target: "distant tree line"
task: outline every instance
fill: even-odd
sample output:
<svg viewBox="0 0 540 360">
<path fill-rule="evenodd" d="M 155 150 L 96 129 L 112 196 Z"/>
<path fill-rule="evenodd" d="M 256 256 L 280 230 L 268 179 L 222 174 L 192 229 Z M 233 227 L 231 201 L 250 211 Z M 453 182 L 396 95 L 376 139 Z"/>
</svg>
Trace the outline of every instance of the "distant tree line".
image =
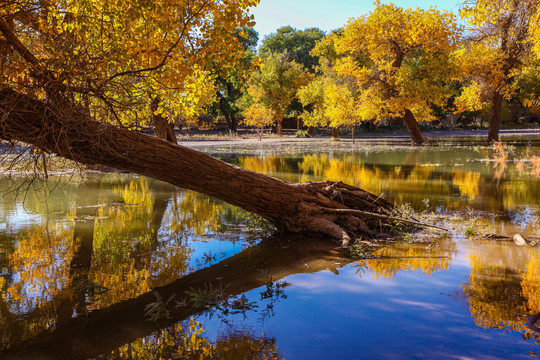
<svg viewBox="0 0 540 360">
<path fill-rule="evenodd" d="M 286 25 L 264 38 L 257 50 L 257 33 L 252 29 L 242 29 L 248 36 L 244 39 L 246 66 L 251 66 L 250 71 L 239 72 L 226 78 L 217 76 L 217 100 L 210 113 L 212 119 L 224 118 L 231 131 L 236 131 L 239 122 L 256 127 L 274 126 L 279 135 L 282 131 L 282 121 L 287 118 L 296 118 L 298 128 L 330 127 L 334 129 L 345 128 L 353 130 L 360 124 L 375 127 L 379 124 L 404 123 L 415 145 L 427 141 L 418 124 L 429 122 L 436 124 L 446 119 L 453 126 L 479 127 L 485 124 L 489 126 L 488 141 L 498 141 L 501 124 L 529 127 L 540 125 L 540 63 L 538 14 L 539 0 L 511 1 L 478 0 L 463 3 L 458 15 L 466 21 L 466 26 L 459 26 L 455 14 L 435 9 L 406 9 L 390 4 L 375 3 L 376 7 L 372 12 L 354 19 L 343 27 L 327 34 L 318 28 L 298 30 Z"/>
</svg>

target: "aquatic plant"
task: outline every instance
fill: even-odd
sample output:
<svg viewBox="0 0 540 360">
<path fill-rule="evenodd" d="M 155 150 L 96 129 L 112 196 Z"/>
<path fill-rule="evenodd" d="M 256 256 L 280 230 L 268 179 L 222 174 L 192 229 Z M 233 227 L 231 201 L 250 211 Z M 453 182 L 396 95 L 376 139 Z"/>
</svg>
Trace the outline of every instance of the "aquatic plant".
<svg viewBox="0 0 540 360">
<path fill-rule="evenodd" d="M 470 226 L 466 228 L 465 233 L 466 236 L 474 236 L 478 235 L 478 231 L 473 227 Z"/>
<path fill-rule="evenodd" d="M 205 308 L 210 308 L 219 304 L 226 300 L 225 291 L 226 287 L 224 287 L 220 284 L 218 285 L 214 285 L 211 283 L 205 283 L 202 287 L 196 288 L 192 287 L 184 293 L 188 296 L 189 303 L 194 307 L 199 308 L 207 307 Z"/>
<path fill-rule="evenodd" d="M 145 307 L 145 315 L 149 321 L 153 321 L 156 322 L 162 319 L 170 319 L 170 311 L 166 308 L 169 304 L 174 298 L 176 294 L 173 294 L 165 303 L 161 295 L 156 291 L 152 292 L 156 298 L 156 301 L 148 304 Z"/>
<path fill-rule="evenodd" d="M 352 258 L 363 259 L 369 257 L 370 255 L 368 248 L 362 239 L 356 239 L 356 241 L 350 246 L 348 250 L 349 254 Z"/>
</svg>

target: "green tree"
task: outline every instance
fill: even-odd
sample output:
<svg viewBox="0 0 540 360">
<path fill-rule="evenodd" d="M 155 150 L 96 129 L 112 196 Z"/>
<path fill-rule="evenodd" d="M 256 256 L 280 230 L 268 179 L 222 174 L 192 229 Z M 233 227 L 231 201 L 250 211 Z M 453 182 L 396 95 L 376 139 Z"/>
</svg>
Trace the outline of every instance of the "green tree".
<svg viewBox="0 0 540 360">
<path fill-rule="evenodd" d="M 315 71 L 315 67 L 318 63 L 318 57 L 310 53 L 316 43 L 322 39 L 325 35 L 323 31 L 317 28 L 310 28 L 303 30 L 299 30 L 295 29 L 290 26 L 285 26 L 278 29 L 276 32 L 265 37 L 259 50 L 260 57 L 267 57 L 274 53 L 288 53 L 291 59 L 300 64 L 311 72 Z"/>
<path fill-rule="evenodd" d="M 273 53 L 264 59 L 261 65 L 260 70 L 252 75 L 251 81 L 248 92 L 256 106 L 262 106 L 274 114 L 274 121 L 277 126 L 277 134 L 282 135 L 282 120 L 288 114 L 291 104 L 296 98 L 296 94 L 299 88 L 307 83 L 309 75 L 303 70 L 301 65 L 290 59 L 287 53 Z"/>
<path fill-rule="evenodd" d="M 252 28 L 242 28 L 237 30 L 237 36 L 244 48 L 244 55 L 240 62 L 231 69 L 224 72 L 222 70 L 222 66 L 218 66 L 214 71 L 219 74 L 216 78 L 217 92 L 217 101 L 210 110 L 209 115 L 215 117 L 223 117 L 227 124 L 229 130 L 233 132 L 237 131 L 238 123 L 241 117 L 242 108 L 240 101 L 244 92 L 248 73 L 258 61 L 255 57 L 256 48 L 258 40 L 258 33 Z"/>
</svg>

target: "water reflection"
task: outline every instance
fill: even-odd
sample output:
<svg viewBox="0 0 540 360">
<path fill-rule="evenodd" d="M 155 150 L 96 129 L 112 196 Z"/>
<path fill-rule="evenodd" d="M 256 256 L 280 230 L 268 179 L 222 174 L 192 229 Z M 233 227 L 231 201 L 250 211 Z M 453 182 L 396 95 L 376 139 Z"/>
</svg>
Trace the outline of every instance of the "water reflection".
<svg viewBox="0 0 540 360">
<path fill-rule="evenodd" d="M 221 225 L 220 213 L 222 205 L 213 200 L 160 183 L 149 184 L 148 179 L 111 176 L 106 176 L 78 183 L 54 182 L 42 185 L 39 192 L 8 193 L 4 200 L 6 206 L 1 212 L 5 226 L 1 234 L 2 254 L 0 288 L 2 292 L 0 300 L 1 346 L 5 348 L 34 336 L 45 330 L 61 326 L 74 318 L 148 292 L 153 288 L 167 284 L 189 272 L 193 267 L 189 262 L 192 250 L 188 241 L 192 236 L 214 231 Z M 22 224 L 20 213 L 31 214 Z"/>
<path fill-rule="evenodd" d="M 492 328 L 504 329 L 509 328 L 532 336 L 534 333 L 527 327 L 528 317 L 540 313 L 540 253 L 538 248 L 519 247 L 514 244 L 486 242 L 475 243 L 469 257 L 472 268 L 470 276 L 467 282 L 463 284 L 463 290 L 467 298 L 471 314 L 477 326 L 487 329 Z M 540 341 L 540 335 L 535 335 L 536 339 Z"/>
<path fill-rule="evenodd" d="M 78 358 L 93 356 L 111 351 L 140 337 L 146 337 L 160 329 L 174 324 L 206 310 L 206 306 L 191 304 L 183 299 L 184 296 L 211 288 L 221 288 L 224 298 L 234 297 L 251 290 L 260 288 L 269 291 L 269 279 L 275 281 L 296 273 L 315 273 L 324 270 L 335 270 L 350 261 L 341 248 L 326 241 L 299 238 L 286 242 L 275 239 L 269 239 L 213 265 L 186 275 L 165 286 L 156 289 L 167 310 L 165 315 L 150 322 L 145 314 L 149 304 L 156 304 L 156 297 L 151 291 L 132 299 L 123 301 L 111 306 L 90 312 L 83 318 L 70 319 L 68 323 L 57 327 L 51 332 L 35 336 L 31 344 L 25 344 L 20 347 L 15 346 L 7 351 L 5 355 L 14 357 L 23 356 L 30 357 L 35 356 L 55 358 L 63 358 L 71 354 L 77 354 Z M 266 299 L 275 298 L 277 287 L 274 282 L 270 287 L 272 294 L 266 294 Z M 182 304 L 170 302 L 175 296 Z"/>
<path fill-rule="evenodd" d="M 390 149 L 386 152 L 343 152 L 307 154 L 300 156 L 290 155 L 242 156 L 238 158 L 238 165 L 245 168 L 278 177 L 288 181 L 320 181 L 325 179 L 353 184 L 376 194 L 384 194 L 385 198 L 398 203 L 408 202 L 421 209 L 423 200 L 428 198 L 441 209 L 455 210 L 470 207 L 483 210 L 508 212 L 530 202 L 530 200 L 540 198 L 540 190 L 537 177 L 528 172 L 520 171 L 514 163 L 510 164 L 504 163 L 503 173 L 497 162 L 492 161 L 493 150 L 486 148 L 477 150 L 463 149 L 398 151 Z"/>
<path fill-rule="evenodd" d="M 412 243 L 402 242 L 389 245 L 382 248 L 374 252 L 375 258 L 361 261 L 357 263 L 358 268 L 362 270 L 369 269 L 375 279 L 381 278 L 391 278 L 400 271 L 408 271 L 421 272 L 429 276 L 435 271 L 448 269 L 451 265 L 452 257 L 456 251 L 456 245 L 450 238 L 440 239 L 430 242 L 420 242 Z"/>
<path fill-rule="evenodd" d="M 95 359 L 114 359 L 145 360 L 178 358 L 185 359 L 228 359 L 232 360 L 243 359 L 284 359 L 278 352 L 275 338 L 267 338 L 262 334 L 256 335 L 247 331 L 238 331 L 230 330 L 217 338 L 216 342 L 212 343 L 202 336 L 203 328 L 201 322 L 192 319 L 187 323 L 177 323 L 170 327 L 161 330 L 151 336 L 136 340 L 113 351 L 108 355 L 99 356 Z"/>
<path fill-rule="evenodd" d="M 460 288 L 469 308 L 463 315 L 480 328 L 514 330 L 534 339 L 535 314 L 540 313 L 540 254 L 538 248 L 518 247 L 512 244 L 466 240 L 455 230 L 450 238 L 432 238 L 422 242 L 401 242 L 385 244 L 368 259 L 355 262 L 339 250 L 315 240 L 279 237 L 261 243 L 246 241 L 248 223 L 239 209 L 211 198 L 143 178 L 108 174 L 97 176 L 92 180 L 51 181 L 19 196 L 11 192 L 0 198 L 0 323 L 1 349 L 10 348 L 5 354 L 59 358 L 73 353 L 80 357 L 104 354 L 102 358 L 146 358 L 194 348 L 195 353 L 184 352 L 185 357 L 203 355 L 238 358 L 236 350 L 251 357 L 280 358 L 279 338 L 259 336 L 260 332 L 268 334 L 259 318 L 246 320 L 248 333 L 237 327 L 211 341 L 200 333 L 201 325 L 189 325 L 185 320 L 208 309 L 190 302 L 189 294 L 199 289 L 220 287 L 227 298 L 256 304 L 262 311 L 267 305 L 260 297 L 270 282 L 285 279 L 295 287 L 295 274 L 309 274 L 307 287 L 326 287 L 330 298 L 339 297 L 340 284 L 347 283 L 348 270 L 372 295 L 370 302 L 379 306 L 386 294 L 383 287 L 413 274 L 419 286 L 428 287 L 426 277 L 455 276 L 449 287 Z M 539 211 L 540 189 L 538 177 L 531 174 L 530 164 L 508 163 L 504 170 L 492 160 L 494 151 L 490 148 L 390 150 L 384 151 L 337 151 L 326 153 L 250 156 L 239 156 L 235 161 L 241 166 L 292 181 L 339 180 L 360 186 L 397 202 L 408 201 L 417 209 L 425 209 L 424 198 L 437 210 L 475 208 L 505 215 L 477 220 L 473 226 L 488 225 L 503 233 L 501 224 L 506 222 L 535 235 L 540 229 Z M 367 320 L 361 299 L 356 295 L 347 304 L 345 318 L 364 318 L 343 330 L 336 314 L 342 311 L 335 306 L 327 314 L 341 332 L 368 331 L 382 319 Z M 403 292 L 393 295 L 391 310 L 377 311 L 381 318 L 395 316 L 395 303 L 438 306 L 437 299 L 408 299 L 411 284 L 405 283 Z M 154 322 L 144 316 L 147 305 L 156 301 L 154 290 L 160 293 L 170 316 Z M 304 307 L 311 312 L 329 299 L 310 294 L 294 300 L 288 299 L 277 306 Z M 324 284 L 317 283 L 318 276 L 328 271 L 339 276 Z M 403 317 L 415 319 L 419 310 L 406 311 L 400 306 Z M 32 339 L 30 346 L 20 344 L 27 339 Z M 0 178 L 0 186 L 4 187 L 8 180 Z M 281 323 L 272 325 L 281 330 Z"/>
</svg>

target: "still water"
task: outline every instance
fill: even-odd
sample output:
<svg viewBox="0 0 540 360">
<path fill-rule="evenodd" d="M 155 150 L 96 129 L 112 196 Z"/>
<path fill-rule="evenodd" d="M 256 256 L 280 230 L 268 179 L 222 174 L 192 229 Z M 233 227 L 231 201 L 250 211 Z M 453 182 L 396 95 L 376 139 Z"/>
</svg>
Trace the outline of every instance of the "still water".
<svg viewBox="0 0 540 360">
<path fill-rule="evenodd" d="M 195 147 L 239 166 L 290 181 L 339 180 L 356 185 L 399 204 L 408 203 L 418 212 L 435 212 L 439 224 L 452 229 L 447 235 L 434 234 L 420 242 L 410 240 L 382 245 L 369 258 L 355 259 L 316 239 L 279 236 L 257 227 L 257 219 L 224 202 L 149 179 L 125 174 L 90 174 L 52 177 L 48 182 L 0 178 L 0 190 L 9 189 L 0 200 L 0 358 L 179 358 L 394 359 L 522 359 L 540 356 L 540 336 L 534 315 L 540 313 L 540 247 L 518 246 L 512 242 L 479 239 L 484 233 L 540 235 L 540 149 L 532 143 L 516 143 L 498 148 L 481 145 L 461 146 L 449 143 L 419 149 L 401 145 L 372 145 L 315 141 L 297 143 L 284 141 L 267 146 L 251 145 L 233 149 L 230 145 Z"/>
</svg>

